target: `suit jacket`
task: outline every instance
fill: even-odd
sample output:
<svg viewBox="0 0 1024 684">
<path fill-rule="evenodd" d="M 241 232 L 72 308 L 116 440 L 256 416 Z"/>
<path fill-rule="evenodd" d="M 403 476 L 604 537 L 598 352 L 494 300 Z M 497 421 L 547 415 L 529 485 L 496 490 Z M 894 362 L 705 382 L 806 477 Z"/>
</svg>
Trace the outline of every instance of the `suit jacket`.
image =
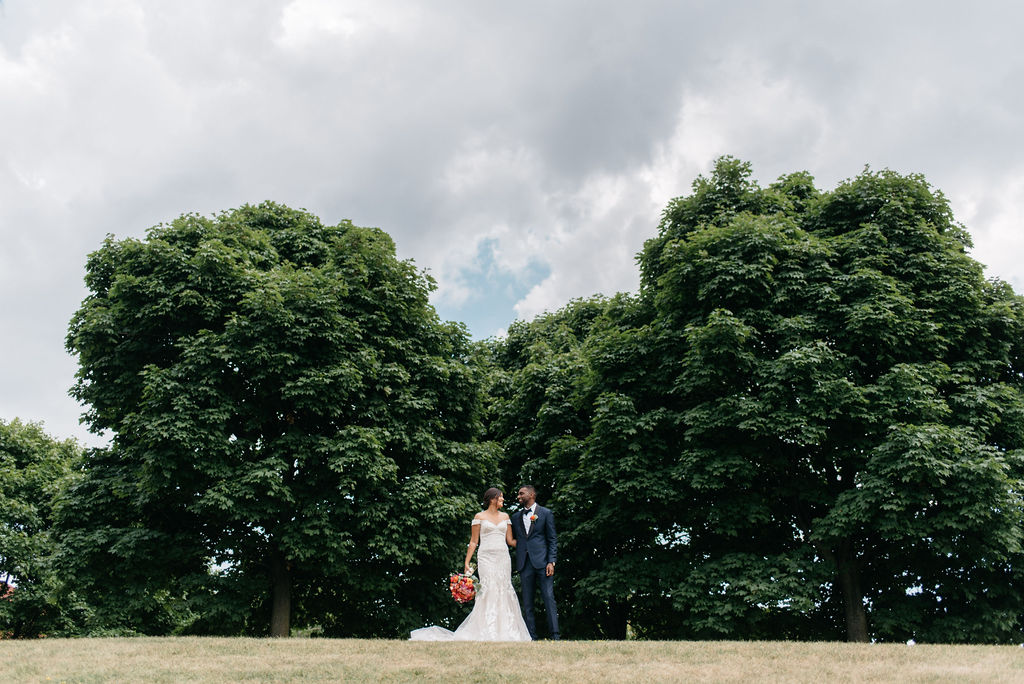
<svg viewBox="0 0 1024 684">
<path fill-rule="evenodd" d="M 554 518 L 551 510 L 539 505 L 535 509 L 536 520 L 532 522 L 529 533 L 525 532 L 524 511 L 520 511 L 513 515 L 511 520 L 513 535 L 517 541 L 516 552 L 516 566 L 518 571 L 523 571 L 528 556 L 532 567 L 539 569 L 545 567 L 547 563 L 555 563 L 557 556 L 557 536 Z"/>
</svg>

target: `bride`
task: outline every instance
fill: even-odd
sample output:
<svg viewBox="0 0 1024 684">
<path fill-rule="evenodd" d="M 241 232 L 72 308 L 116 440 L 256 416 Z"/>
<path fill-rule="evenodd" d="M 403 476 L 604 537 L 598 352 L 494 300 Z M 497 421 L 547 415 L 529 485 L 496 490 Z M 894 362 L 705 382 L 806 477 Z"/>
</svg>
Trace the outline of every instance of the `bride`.
<svg viewBox="0 0 1024 684">
<path fill-rule="evenodd" d="M 484 493 L 484 510 L 476 515 L 471 525 L 471 537 L 464 564 L 465 573 L 470 574 L 470 564 L 474 552 L 479 545 L 478 559 L 479 581 L 472 611 L 454 632 L 438 626 L 425 627 L 411 632 L 410 640 L 438 641 L 447 640 L 490 641 L 527 641 L 531 639 L 521 613 L 518 599 L 511 582 L 511 564 L 508 547 L 517 545 L 510 528 L 510 515 L 501 511 L 504 501 L 502 491 L 492 487 Z"/>
</svg>

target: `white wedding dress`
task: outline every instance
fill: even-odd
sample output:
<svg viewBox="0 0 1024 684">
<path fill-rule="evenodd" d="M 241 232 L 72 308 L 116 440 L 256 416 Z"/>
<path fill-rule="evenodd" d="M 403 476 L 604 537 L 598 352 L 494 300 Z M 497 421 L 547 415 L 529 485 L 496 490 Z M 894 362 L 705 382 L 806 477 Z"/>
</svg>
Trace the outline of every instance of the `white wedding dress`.
<svg viewBox="0 0 1024 684">
<path fill-rule="evenodd" d="M 506 541 L 506 530 L 509 523 L 508 518 L 496 524 L 486 520 L 474 519 L 472 525 L 480 525 L 480 539 L 477 555 L 479 581 L 472 611 L 454 632 L 439 626 L 431 626 L 411 631 L 410 640 L 434 641 L 530 641 L 531 639 L 522 615 L 518 599 L 511 582 L 511 562 Z"/>
</svg>

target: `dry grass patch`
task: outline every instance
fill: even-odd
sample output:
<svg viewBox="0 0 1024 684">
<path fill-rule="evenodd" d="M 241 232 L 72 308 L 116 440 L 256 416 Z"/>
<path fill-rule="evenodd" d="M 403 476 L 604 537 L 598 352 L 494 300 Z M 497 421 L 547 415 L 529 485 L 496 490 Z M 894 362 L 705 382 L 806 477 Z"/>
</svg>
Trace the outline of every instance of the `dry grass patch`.
<svg viewBox="0 0 1024 684">
<path fill-rule="evenodd" d="M 522 680 L 538 684 L 546 682 L 658 682 L 681 681 L 739 682 L 762 681 L 813 682 L 1024 682 L 1024 648 L 1007 646 L 879 645 L 779 642 L 541 642 L 530 644 L 432 643 L 379 640 L 180 638 L 0 641 L 0 681 L 23 682 L 340 682 L 458 681 L 464 683 L 514 679 L 528 661 L 531 669 Z"/>
</svg>

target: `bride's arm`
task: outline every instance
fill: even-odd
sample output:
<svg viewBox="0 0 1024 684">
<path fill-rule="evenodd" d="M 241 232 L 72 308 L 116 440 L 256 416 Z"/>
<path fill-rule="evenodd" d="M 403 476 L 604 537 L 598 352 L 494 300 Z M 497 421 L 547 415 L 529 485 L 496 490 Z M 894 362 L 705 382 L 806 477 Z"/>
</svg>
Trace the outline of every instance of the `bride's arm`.
<svg viewBox="0 0 1024 684">
<path fill-rule="evenodd" d="M 516 548 L 517 541 L 513 535 L 511 522 L 509 520 L 509 523 L 506 527 L 506 541 L 508 545 L 513 548 Z"/>
<path fill-rule="evenodd" d="M 479 537 L 479 521 L 475 520 L 471 527 L 471 539 L 468 546 L 464 564 L 464 572 L 469 575 L 469 566 L 474 552 L 478 545 Z"/>
</svg>

